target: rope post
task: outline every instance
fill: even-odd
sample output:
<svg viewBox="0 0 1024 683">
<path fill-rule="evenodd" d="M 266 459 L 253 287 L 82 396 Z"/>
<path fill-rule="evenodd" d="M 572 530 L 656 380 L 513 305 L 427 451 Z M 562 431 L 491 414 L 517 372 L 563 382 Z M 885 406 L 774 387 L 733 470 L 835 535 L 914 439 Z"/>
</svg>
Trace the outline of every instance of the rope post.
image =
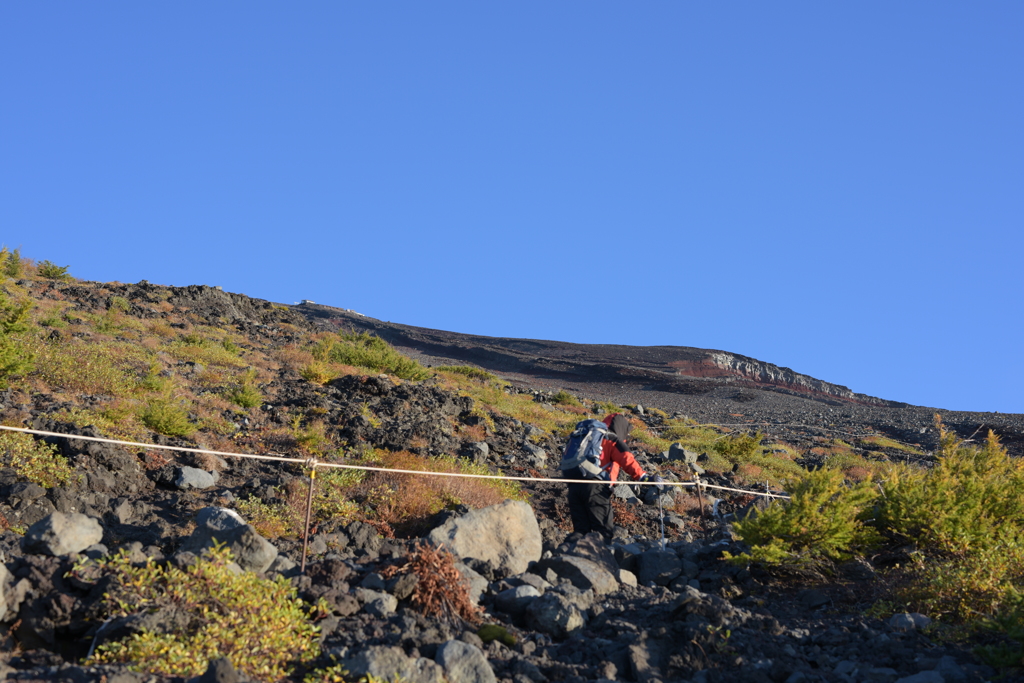
<svg viewBox="0 0 1024 683">
<path fill-rule="evenodd" d="M 705 509 L 702 492 L 702 483 L 699 474 L 695 474 L 696 487 L 700 506 L 702 521 L 705 517 Z"/>
<path fill-rule="evenodd" d="M 316 470 L 318 462 L 315 458 L 310 458 L 306 463 L 310 470 L 310 479 L 307 500 L 304 529 L 302 557 L 300 569 L 300 573 L 304 574 L 306 565 L 310 525 Z"/>
</svg>

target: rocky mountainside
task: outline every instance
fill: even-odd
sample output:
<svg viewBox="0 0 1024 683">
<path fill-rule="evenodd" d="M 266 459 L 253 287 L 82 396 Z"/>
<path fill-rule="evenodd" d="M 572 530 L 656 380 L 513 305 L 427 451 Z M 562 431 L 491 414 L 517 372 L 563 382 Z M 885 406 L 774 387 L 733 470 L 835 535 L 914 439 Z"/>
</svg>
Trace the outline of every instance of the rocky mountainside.
<svg viewBox="0 0 1024 683">
<path fill-rule="evenodd" d="M 945 424 L 967 438 L 992 428 L 1013 454 L 1024 455 L 1024 416 L 1018 414 L 969 412 L 916 406 L 855 393 L 849 389 L 758 360 L 723 351 L 671 346 L 639 347 L 484 337 L 383 322 L 348 310 L 307 302 L 291 307 L 322 327 L 370 331 L 412 356 L 431 364 L 470 363 L 514 380 L 523 387 L 566 389 L 584 396 L 626 404 L 652 405 L 718 424 L 746 423 L 780 438 L 804 440 L 807 435 L 843 435 L 873 428 L 890 436 L 932 450 L 936 447 L 935 415 L 940 414 Z"/>
<path fill-rule="evenodd" d="M 756 501 L 752 495 L 716 489 L 699 500 L 690 489 L 672 489 L 647 506 L 624 484 L 616 488 L 617 535 L 611 540 L 570 535 L 563 484 L 551 483 L 568 427 L 580 418 L 625 409 L 634 423 L 634 451 L 643 468 L 678 483 L 701 471 L 707 484 L 759 491 L 779 473 L 826 462 L 928 461 L 935 438 L 931 411 L 873 399 L 768 364 L 724 353 L 678 348 L 635 349 L 472 337 L 374 321 L 343 310 L 314 305 L 284 306 L 208 288 L 50 280 L 29 273 L 0 285 L 9 301 L 30 303 L 28 328 L 8 342 L 33 365 L 9 376 L 0 398 L 1 422 L 66 435 L 0 442 L 0 680 L 183 681 L 203 673 L 203 681 L 272 680 L 280 675 L 245 665 L 254 647 L 220 660 L 190 641 L 174 672 L 156 670 L 124 643 L 181 642 L 226 606 L 222 597 L 189 602 L 169 588 L 177 571 L 196 577 L 205 554 L 222 543 L 233 552 L 232 576 L 276 579 L 298 595 L 318 629 L 306 660 L 293 652 L 288 676 L 307 679 L 535 683 L 550 681 L 888 681 L 981 681 L 996 674 L 964 646 L 923 629 L 929 618 L 887 604 L 889 568 L 910 561 L 905 548 L 786 576 L 723 561 L 748 549 L 732 532 L 731 520 Z M 320 469 L 312 499 L 308 465 L 79 441 L 74 435 L 112 437 L 161 446 L 282 455 L 337 464 L 537 477 L 516 489 L 378 472 L 355 476 Z M 339 361 L 349 342 L 334 335 L 338 329 L 371 332 L 429 365 L 462 365 L 460 371 L 414 372 L 415 380 Z M 947 423 L 963 433 L 988 424 L 1019 446 L 1019 416 L 943 413 Z M 128 569 L 160 568 L 132 591 L 115 581 L 115 556 Z M 668 445 L 680 433 L 707 445 L 704 454 Z M 313 510 L 305 571 L 301 571 L 305 510 Z M 145 582 L 167 581 L 156 596 L 143 597 Z M 742 425 L 702 428 L 686 418 Z M 439 543 L 453 551 L 454 563 L 431 550 Z"/>
</svg>

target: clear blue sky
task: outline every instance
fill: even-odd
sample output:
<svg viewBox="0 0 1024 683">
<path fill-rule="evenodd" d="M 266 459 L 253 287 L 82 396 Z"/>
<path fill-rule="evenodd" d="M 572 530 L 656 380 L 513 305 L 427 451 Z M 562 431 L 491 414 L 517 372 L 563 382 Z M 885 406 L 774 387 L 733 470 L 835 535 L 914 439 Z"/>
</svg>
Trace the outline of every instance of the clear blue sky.
<svg viewBox="0 0 1024 683">
<path fill-rule="evenodd" d="M 712 3 L 680 2 L 111 2 L 96 3 L 0 3 L 0 240 L 34 258 L 54 261 L 82 279 L 213 285 L 273 301 L 315 300 L 390 321 L 477 334 L 589 342 L 717 348 L 766 360 L 868 394 L 940 408 L 1024 412 L 1022 332 L 1024 178 L 1024 4 L 1017 2 Z"/>
</svg>

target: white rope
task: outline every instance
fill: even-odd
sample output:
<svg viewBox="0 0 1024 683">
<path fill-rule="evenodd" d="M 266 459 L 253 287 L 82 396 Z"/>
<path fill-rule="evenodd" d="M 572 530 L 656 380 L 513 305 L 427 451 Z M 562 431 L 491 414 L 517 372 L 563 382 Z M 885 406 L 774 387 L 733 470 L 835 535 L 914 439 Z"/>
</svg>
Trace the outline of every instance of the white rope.
<svg viewBox="0 0 1024 683">
<path fill-rule="evenodd" d="M 609 484 L 605 481 L 509 476 L 427 471 L 321 462 L 313 458 L 303 459 L 272 455 L 262 455 L 228 452 L 205 449 L 162 445 L 45 431 L 0 425 L 0 430 L 10 431 L 52 437 L 83 440 L 149 449 L 157 449 L 270 461 L 297 463 L 313 469 L 320 467 L 430 476 L 550 483 L 570 483 Z M 703 484 L 703 488 L 711 488 L 766 497 L 788 499 L 788 496 Z M 695 482 L 645 482 L 635 481 L 632 485 L 670 486 L 682 488 L 696 486 Z"/>
</svg>

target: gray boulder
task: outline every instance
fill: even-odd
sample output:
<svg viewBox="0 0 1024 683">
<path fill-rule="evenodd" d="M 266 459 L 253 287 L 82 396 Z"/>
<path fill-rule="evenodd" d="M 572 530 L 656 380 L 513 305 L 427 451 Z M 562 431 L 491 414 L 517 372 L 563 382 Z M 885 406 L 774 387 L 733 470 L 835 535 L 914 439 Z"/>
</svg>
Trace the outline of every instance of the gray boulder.
<svg viewBox="0 0 1024 683">
<path fill-rule="evenodd" d="M 464 563 L 455 561 L 454 566 L 461 574 L 467 587 L 470 599 L 477 604 L 488 587 L 488 582 L 486 578 Z"/>
<path fill-rule="evenodd" d="M 26 553 L 59 556 L 79 552 L 101 541 L 103 534 L 103 529 L 97 519 L 78 513 L 69 513 L 53 512 L 30 527 L 21 542 L 22 548 Z"/>
<path fill-rule="evenodd" d="M 426 658 L 411 659 L 398 647 L 378 645 L 361 648 L 356 654 L 342 659 L 342 665 L 354 679 L 372 676 L 382 680 L 401 680 L 410 683 L 444 683 L 444 676 L 442 667 Z"/>
<path fill-rule="evenodd" d="M 496 683 L 496 678 L 491 667 L 483 653 L 479 648 L 471 644 L 458 640 L 450 640 L 438 647 L 435 660 L 444 670 L 445 676 L 450 683 Z"/>
<path fill-rule="evenodd" d="M 534 629 L 559 638 L 563 638 L 583 627 L 585 622 L 582 613 L 565 597 L 557 593 L 549 592 L 531 602 L 526 610 L 526 619 L 529 626 Z"/>
<path fill-rule="evenodd" d="M 547 569 L 551 569 L 560 577 L 568 579 L 572 584 L 581 590 L 592 590 L 599 595 L 614 592 L 620 587 L 614 574 L 603 566 L 593 561 L 581 557 L 565 555 L 561 555 L 542 560 L 536 564 L 535 570 L 543 572 Z"/>
<path fill-rule="evenodd" d="M 650 550 L 639 554 L 636 558 L 636 573 L 638 581 L 645 585 L 652 582 L 657 585 L 668 585 L 674 579 L 680 575 L 683 569 L 682 562 L 676 553 L 670 551 Z"/>
<path fill-rule="evenodd" d="M 449 520 L 429 533 L 428 538 L 433 544 L 446 547 L 458 557 L 464 559 L 473 558 L 491 563 L 497 573 L 504 576 L 519 574 L 525 571 L 530 563 L 540 559 L 542 552 L 542 535 L 535 516 L 529 505 L 525 502 L 508 500 L 498 505 L 472 511 L 461 517 Z"/>
<path fill-rule="evenodd" d="M 395 613 L 398 603 L 397 598 L 387 593 L 372 590 L 365 588 L 355 588 L 352 592 L 355 597 L 362 603 L 364 609 L 367 613 L 380 618 L 386 618 Z"/>
<path fill-rule="evenodd" d="M 205 508 L 197 516 L 197 525 L 191 536 L 182 545 L 179 552 L 190 553 L 200 556 L 206 550 L 214 547 L 215 542 L 224 543 L 231 551 L 235 561 L 244 571 L 265 572 L 270 568 L 278 554 L 276 547 L 258 533 L 251 525 L 240 523 L 240 518 L 225 509 Z"/>
<path fill-rule="evenodd" d="M 916 613 L 902 613 L 893 615 L 888 622 L 889 627 L 896 631 L 909 631 L 922 629 L 928 626 L 932 620 L 928 617 L 922 614 Z"/>
<path fill-rule="evenodd" d="M 535 587 L 528 585 L 522 585 L 499 592 L 495 597 L 495 605 L 497 609 L 514 617 L 521 616 L 532 601 L 541 596 L 541 592 Z"/>
<path fill-rule="evenodd" d="M 194 489 L 201 490 L 211 488 L 216 485 L 218 478 L 216 474 L 192 467 L 184 466 L 179 468 L 174 483 L 176 487 L 182 490 L 190 490 Z"/>
</svg>

